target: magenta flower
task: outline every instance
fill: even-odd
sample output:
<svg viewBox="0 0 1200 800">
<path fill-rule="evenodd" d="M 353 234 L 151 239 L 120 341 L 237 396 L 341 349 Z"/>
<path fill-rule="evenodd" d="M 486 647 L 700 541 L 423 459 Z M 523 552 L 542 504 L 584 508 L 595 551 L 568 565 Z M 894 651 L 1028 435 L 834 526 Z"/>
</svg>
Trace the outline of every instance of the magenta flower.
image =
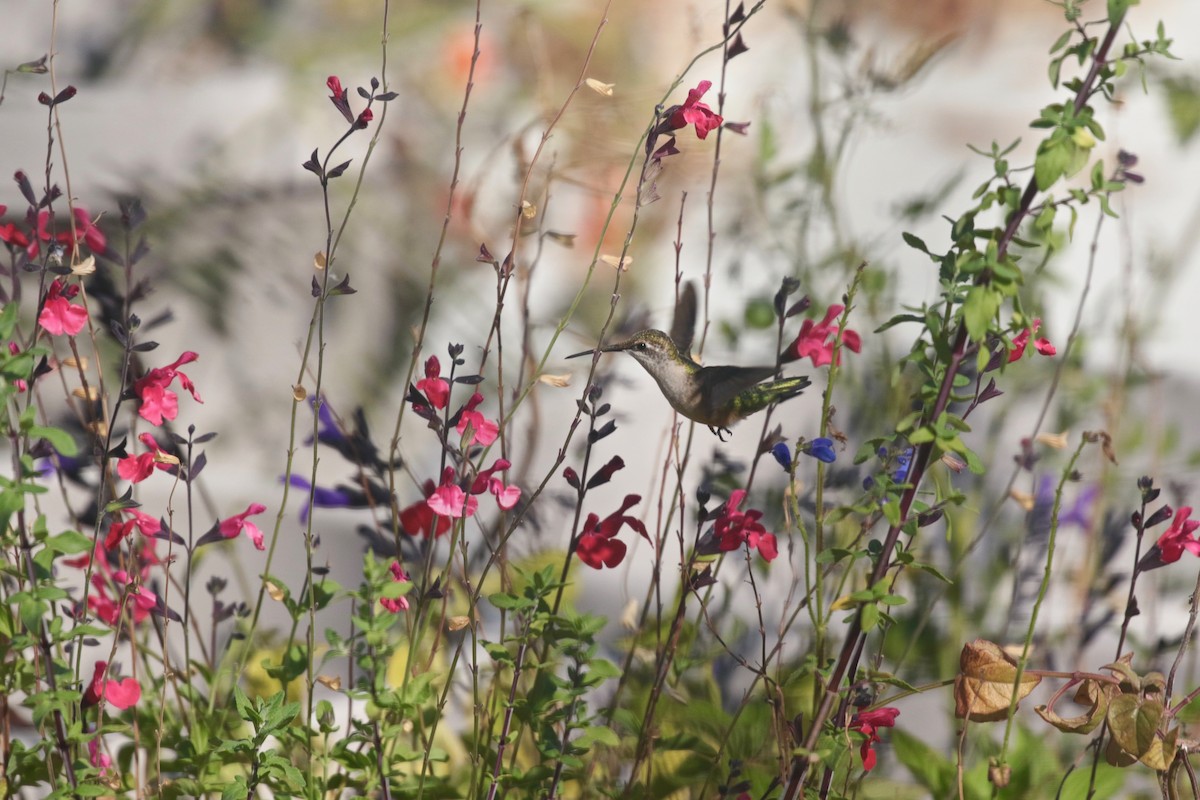
<svg viewBox="0 0 1200 800">
<path fill-rule="evenodd" d="M 1041 325 L 1041 318 L 1035 318 L 1031 327 L 1025 329 L 1012 339 L 1013 348 L 1008 357 L 1009 363 L 1019 360 L 1023 355 L 1031 336 L 1037 332 Z M 1052 356 L 1056 354 L 1056 348 L 1046 337 L 1040 337 L 1034 343 L 1036 351 L 1043 356 Z"/>
<path fill-rule="evenodd" d="M 32 240 L 27 240 L 26 252 L 31 261 L 40 253 L 40 242 L 55 242 L 63 246 L 68 254 L 73 253 L 75 244 L 82 240 L 93 252 L 102 253 L 106 248 L 106 238 L 101 230 L 94 225 L 86 209 L 76 206 L 73 211 L 76 238 L 72 240 L 70 228 L 53 235 L 49 230 L 50 214 L 49 209 L 43 209 L 38 212 L 36 220 L 36 232 Z"/>
<path fill-rule="evenodd" d="M 155 467 L 161 470 L 168 470 L 172 464 L 159 459 L 167 454 L 159 446 L 153 436 L 148 433 L 143 433 L 138 438 L 143 444 L 149 448 L 148 452 L 135 456 L 128 456 L 118 460 L 117 467 L 118 475 L 123 479 L 135 484 L 144 480 L 153 472 Z"/>
<path fill-rule="evenodd" d="M 139 415 L 153 425 L 161 425 L 164 420 L 174 420 L 178 414 L 178 396 L 168 388 L 177 377 L 182 387 L 189 392 L 196 401 L 202 403 L 194 385 L 187 375 L 177 369 L 180 365 L 198 360 L 198 354 L 186 350 L 176 361 L 167 366 L 152 369 L 134 383 L 133 389 L 141 401 Z"/>
<path fill-rule="evenodd" d="M 140 684 L 132 677 L 121 680 L 105 680 L 108 667 L 107 662 L 100 661 L 95 664 L 93 679 L 83 694 L 82 707 L 87 708 L 98 704 L 102 698 L 115 707 L 122 710 L 129 708 L 136 704 L 140 698 Z"/>
<path fill-rule="evenodd" d="M 705 139 L 708 133 L 721 125 L 724 119 L 714 112 L 707 104 L 700 102 L 700 98 L 712 87 L 711 81 L 703 80 L 693 89 L 689 91 L 688 98 L 681 106 L 674 106 L 666 111 L 666 123 L 663 127 L 662 132 L 686 128 L 689 124 L 694 125 L 696 134 L 699 139 Z"/>
<path fill-rule="evenodd" d="M 1185 550 L 1200 557 L 1200 542 L 1193 538 L 1193 534 L 1200 526 L 1200 520 L 1189 520 L 1194 508 L 1187 506 L 1177 509 L 1172 523 L 1155 544 L 1140 560 L 1137 566 L 1138 571 L 1145 571 L 1156 569 L 1179 560 Z M 1170 514 L 1170 508 L 1163 508 L 1164 513 Z"/>
<path fill-rule="evenodd" d="M 440 409 L 445 408 L 448 402 L 450 389 L 449 383 L 444 379 L 440 377 L 440 362 L 436 356 L 431 356 L 425 361 L 424 370 L 425 377 L 417 382 L 416 388 L 423 393 L 433 407 Z"/>
<path fill-rule="evenodd" d="M 843 305 L 831 305 L 821 323 L 815 323 L 810 319 L 804 320 L 796 339 L 791 343 L 782 356 L 782 361 L 789 362 L 809 357 L 816 368 L 833 362 L 833 356 L 839 333 L 843 346 L 856 353 L 861 352 L 861 337 L 857 332 L 850 329 L 840 331 L 834 320 L 845 310 Z M 831 336 L 835 337 L 831 341 L 827 341 Z"/>
<path fill-rule="evenodd" d="M 849 729 L 861 732 L 867 736 L 860 749 L 860 756 L 863 763 L 864 771 L 870 772 L 876 764 L 877 757 L 872 745 L 880 740 L 877 729 L 884 727 L 893 727 L 900 711 L 893 707 L 885 707 L 871 711 L 860 713 L 853 716 L 849 725 Z"/>
<path fill-rule="evenodd" d="M 143 535 L 152 536 L 161 530 L 161 521 L 137 509 L 127 508 L 116 513 L 128 515 L 130 518 L 124 521 L 118 521 L 114 520 L 110 526 L 104 545 L 106 550 L 111 550 L 132 533 L 136 527 Z"/>
<path fill-rule="evenodd" d="M 460 435 L 466 436 L 469 428 L 471 435 L 467 437 L 464 447 L 469 447 L 476 443 L 486 446 L 491 445 L 498 436 L 498 424 L 485 418 L 482 413 L 475 410 L 484 398 L 480 393 L 476 392 L 472 396 L 460 414 L 456 429 Z"/>
<path fill-rule="evenodd" d="M 476 495 L 489 491 L 496 499 L 497 505 L 504 510 L 509 510 L 517 504 L 521 496 L 521 489 L 514 485 L 505 485 L 501 479 L 493 475 L 497 472 L 509 469 L 512 463 L 505 459 L 497 459 L 490 468 L 480 471 L 476 477 L 471 489 L 471 494 Z"/>
<path fill-rule="evenodd" d="M 395 599 L 389 598 L 381 598 L 380 603 L 384 608 L 393 613 L 398 613 L 404 610 L 408 610 L 410 606 L 406 596 L 401 596 Z M 389 566 L 394 582 L 408 582 L 411 580 L 409 576 L 403 569 L 398 561 L 393 561 Z"/>
<path fill-rule="evenodd" d="M 760 521 L 763 513 L 758 510 L 740 511 L 739 507 L 746 495 L 746 490 L 738 489 L 731 493 L 730 497 L 714 525 L 714 533 L 719 549 L 724 552 L 735 550 L 744 544 L 753 549 L 757 549 L 766 562 L 774 560 L 778 554 L 777 540 L 773 533 L 768 533 Z"/>
<path fill-rule="evenodd" d="M 477 509 L 478 503 L 474 496 L 469 496 L 456 484 L 452 482 L 447 482 L 438 487 L 426 501 L 427 506 L 432 512 L 440 517 L 457 518 L 465 518 L 473 516 Z"/>
<path fill-rule="evenodd" d="M 264 536 L 261 530 L 253 523 L 248 521 L 247 517 L 260 514 L 266 511 L 266 507 L 258 503 L 251 503 L 245 511 L 221 521 L 219 525 L 220 535 L 227 539 L 235 538 L 244 530 L 255 546 L 260 551 L 265 549 Z"/>
<path fill-rule="evenodd" d="M 586 519 L 576 544 L 576 553 L 583 562 L 594 569 L 613 568 L 622 562 L 627 552 L 626 544 L 616 537 L 622 527 L 627 525 L 639 533 L 649 541 L 649 536 L 643 523 L 636 518 L 625 514 L 627 510 L 641 501 L 640 495 L 629 494 L 625 497 L 620 508 L 602 520 L 594 513 L 590 513 Z"/>
<path fill-rule="evenodd" d="M 451 521 L 448 516 L 435 514 L 427 501 L 437 489 L 432 480 L 427 480 L 423 487 L 425 498 L 404 508 L 400 513 L 400 520 L 403 531 L 410 536 L 422 535 L 427 538 L 440 536 L 450 529 Z"/>
<path fill-rule="evenodd" d="M 101 779 L 109 780 L 112 764 L 112 758 L 105 753 L 100 752 L 100 748 L 101 736 L 96 736 L 88 742 L 89 762 L 98 769 Z"/>
<path fill-rule="evenodd" d="M 78 305 L 71 304 L 69 300 L 77 295 L 79 289 L 78 285 L 65 286 L 60 279 L 55 279 L 49 288 L 43 308 L 38 318 L 39 325 L 52 335 L 61 335 L 65 333 L 73 337 L 86 325 L 88 317 L 86 309 Z"/>
</svg>

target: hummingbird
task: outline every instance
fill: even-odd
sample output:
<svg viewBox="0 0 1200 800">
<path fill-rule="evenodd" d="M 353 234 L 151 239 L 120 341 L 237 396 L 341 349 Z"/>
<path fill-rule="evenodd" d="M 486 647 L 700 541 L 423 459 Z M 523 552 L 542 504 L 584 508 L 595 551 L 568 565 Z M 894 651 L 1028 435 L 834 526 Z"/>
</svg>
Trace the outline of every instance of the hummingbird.
<svg viewBox="0 0 1200 800">
<path fill-rule="evenodd" d="M 701 366 L 692 359 L 687 347 L 680 348 L 670 335 L 660 330 L 646 329 L 633 334 L 628 340 L 566 356 L 573 358 L 601 352 L 627 352 L 654 378 L 663 394 L 673 408 L 687 418 L 706 425 L 721 441 L 725 441 L 723 434 L 731 432 L 728 426 L 770 405 L 799 395 L 812 382 L 805 376 L 766 381 L 778 372 L 776 367 L 708 366 Z"/>
</svg>

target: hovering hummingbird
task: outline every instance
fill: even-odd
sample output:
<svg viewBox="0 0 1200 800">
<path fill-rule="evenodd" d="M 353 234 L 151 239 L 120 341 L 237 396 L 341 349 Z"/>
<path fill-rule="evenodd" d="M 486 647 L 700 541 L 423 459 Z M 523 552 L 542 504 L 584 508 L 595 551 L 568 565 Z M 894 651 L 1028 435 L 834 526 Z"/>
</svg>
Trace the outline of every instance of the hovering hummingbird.
<svg viewBox="0 0 1200 800">
<path fill-rule="evenodd" d="M 654 378 L 663 394 L 673 408 L 685 417 L 704 424 L 724 442 L 723 433 L 730 433 L 729 426 L 770 405 L 799 395 L 811 383 L 806 376 L 763 382 L 777 373 L 777 367 L 701 366 L 689 356 L 691 333 L 681 330 L 692 326 L 680 320 L 687 315 L 677 310 L 674 328 L 686 340 L 681 348 L 670 334 L 654 329 L 641 330 L 624 341 L 566 356 L 573 358 L 601 352 L 628 352 Z M 690 294 L 694 305 L 694 293 L 689 283 L 685 297 Z"/>
</svg>

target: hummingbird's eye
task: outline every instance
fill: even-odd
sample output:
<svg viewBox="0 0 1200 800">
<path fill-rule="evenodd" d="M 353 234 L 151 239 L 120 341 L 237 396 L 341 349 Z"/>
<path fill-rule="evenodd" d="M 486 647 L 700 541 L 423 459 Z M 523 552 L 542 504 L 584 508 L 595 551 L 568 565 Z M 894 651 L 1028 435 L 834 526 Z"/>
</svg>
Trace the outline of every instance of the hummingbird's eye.
<svg viewBox="0 0 1200 800">
<path fill-rule="evenodd" d="M 635 347 L 639 350 L 643 351 L 647 349 L 647 344 L 644 342 L 638 342 Z"/>
</svg>

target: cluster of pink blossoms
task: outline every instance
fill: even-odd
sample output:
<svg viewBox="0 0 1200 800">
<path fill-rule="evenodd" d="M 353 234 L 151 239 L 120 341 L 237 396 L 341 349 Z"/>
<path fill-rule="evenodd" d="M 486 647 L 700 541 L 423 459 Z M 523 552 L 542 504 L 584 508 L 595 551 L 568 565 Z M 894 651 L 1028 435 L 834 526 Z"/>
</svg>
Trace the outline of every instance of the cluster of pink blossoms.
<svg viewBox="0 0 1200 800">
<path fill-rule="evenodd" d="M 460 476 L 453 467 L 445 467 L 438 484 L 427 480 L 423 487 L 424 498 L 403 509 L 400 513 L 401 528 L 410 536 L 438 537 L 449 530 L 452 518 L 469 518 L 478 510 L 477 495 L 491 493 L 502 510 L 510 510 L 516 506 L 521 496 L 520 487 L 505 484 L 498 474 L 511 468 L 511 462 L 501 458 L 485 469 L 480 470 L 469 480 Z M 485 397 L 475 391 L 465 405 L 450 420 L 461 439 L 463 450 L 476 445 L 491 446 L 499 436 L 499 424 L 477 410 Z M 415 384 L 415 392 L 409 395 L 415 411 L 428 418 L 438 410 L 446 409 L 450 399 L 450 382 L 441 376 L 441 364 L 435 355 L 425 361 L 424 377 Z"/>
</svg>

